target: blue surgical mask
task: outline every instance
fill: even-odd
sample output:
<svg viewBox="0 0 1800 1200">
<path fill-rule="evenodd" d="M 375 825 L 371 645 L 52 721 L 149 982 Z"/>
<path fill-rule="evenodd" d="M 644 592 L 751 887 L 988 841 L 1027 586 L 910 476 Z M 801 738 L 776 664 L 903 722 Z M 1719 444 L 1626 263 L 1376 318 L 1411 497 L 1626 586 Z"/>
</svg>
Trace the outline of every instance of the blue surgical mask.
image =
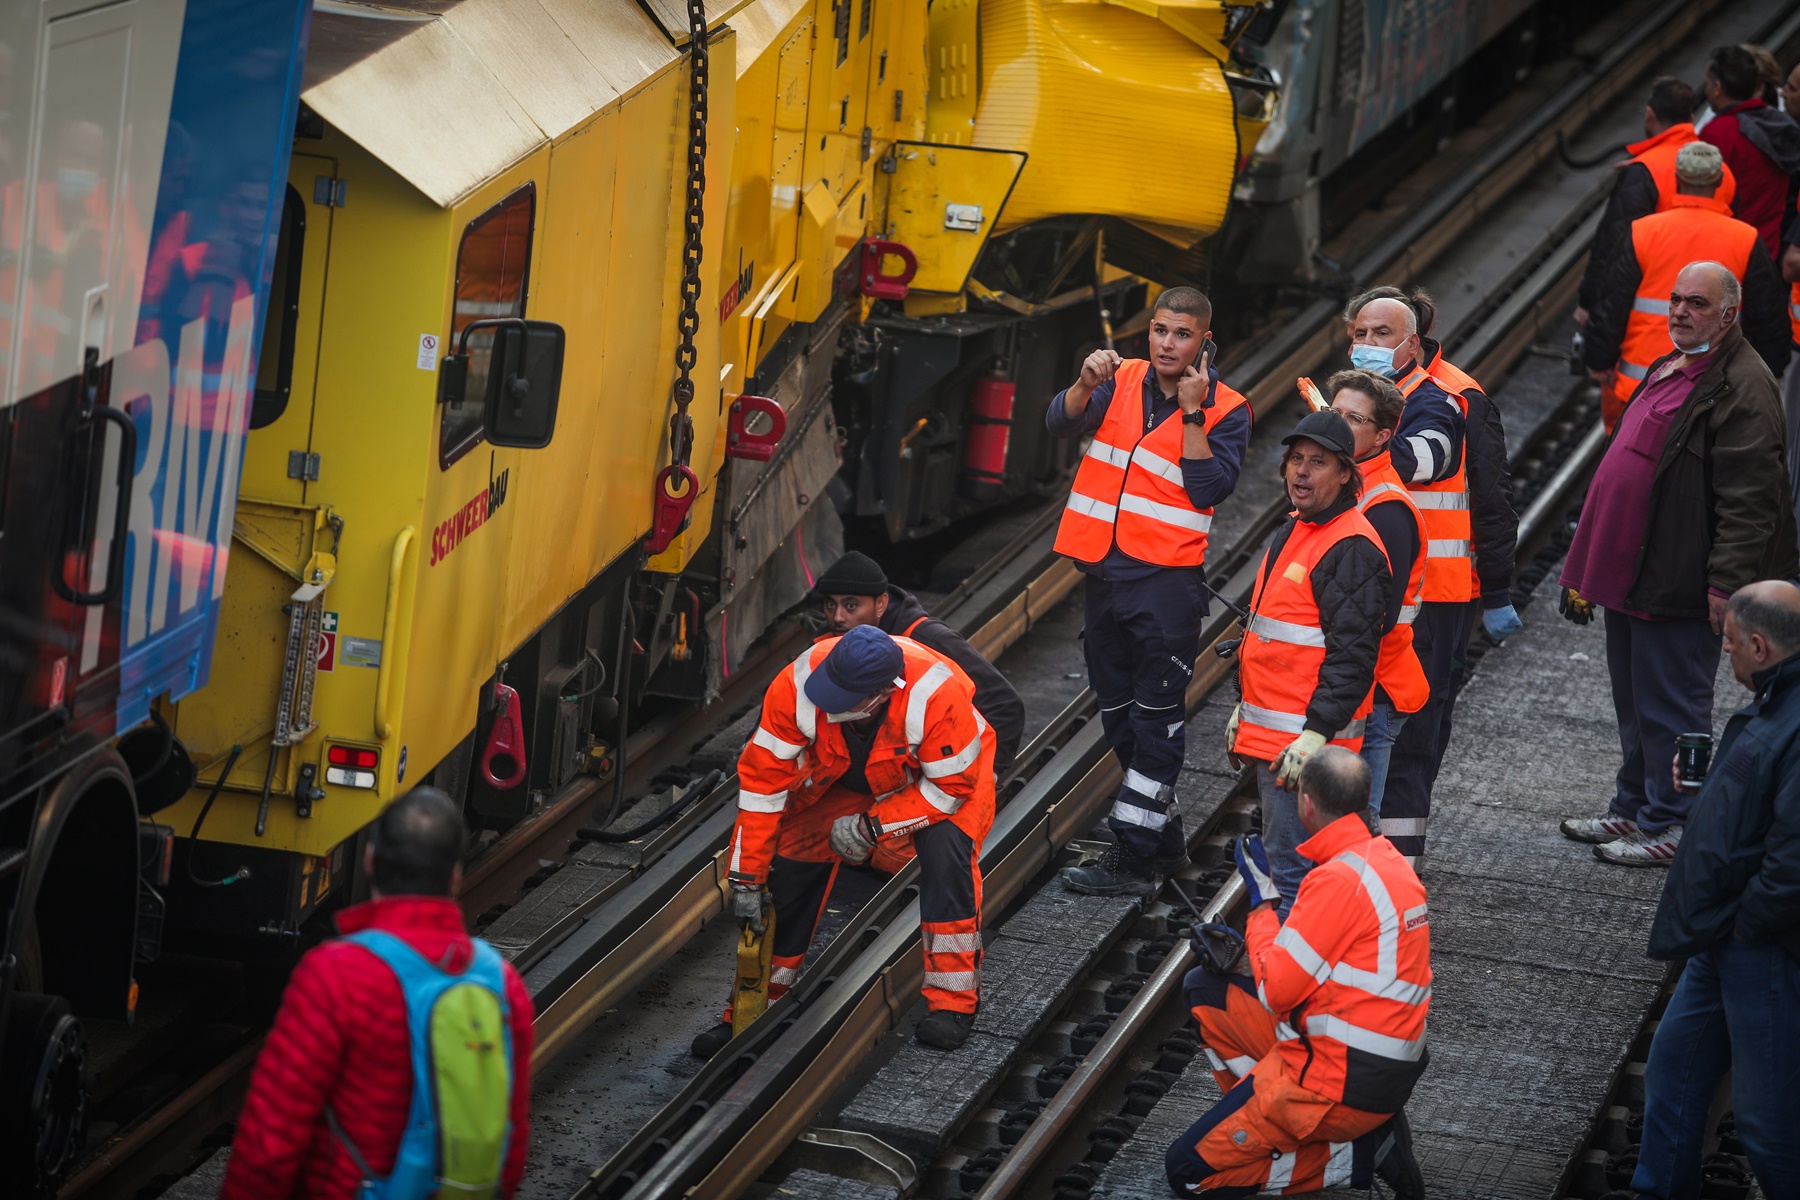
<svg viewBox="0 0 1800 1200">
<path fill-rule="evenodd" d="M 1389 379 L 1394 378 L 1398 373 L 1394 363 L 1394 349 L 1368 344 L 1355 344 L 1350 347 L 1350 358 L 1354 368 L 1371 371 Z"/>
<path fill-rule="evenodd" d="M 99 181 L 98 172 L 75 168 L 59 168 L 57 172 L 57 186 L 59 197 L 66 202 L 76 203 L 85 201 L 97 188 Z"/>
</svg>

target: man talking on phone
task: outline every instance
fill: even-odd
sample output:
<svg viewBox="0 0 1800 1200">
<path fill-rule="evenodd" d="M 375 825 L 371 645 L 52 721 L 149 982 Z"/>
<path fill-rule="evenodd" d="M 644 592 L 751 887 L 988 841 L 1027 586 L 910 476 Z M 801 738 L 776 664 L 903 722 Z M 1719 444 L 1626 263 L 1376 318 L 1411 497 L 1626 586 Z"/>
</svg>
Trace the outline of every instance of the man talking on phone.
<svg viewBox="0 0 1800 1200">
<path fill-rule="evenodd" d="M 1148 333 L 1149 359 L 1124 359 L 1110 349 L 1097 349 L 1082 362 L 1079 379 L 1050 402 L 1045 422 L 1055 437 L 1093 437 L 1080 463 L 1056 538 L 1055 550 L 1075 560 L 1085 578 L 1084 650 L 1091 684 L 1098 696 L 1106 735 L 1125 772 L 1107 821 L 1116 841 L 1101 861 L 1067 869 L 1062 878 L 1071 891 L 1099 895 L 1149 892 L 1159 873 L 1185 861 L 1185 844 L 1173 789 L 1185 756 L 1185 694 L 1198 652 L 1200 627 L 1207 612 L 1204 565 L 1213 508 L 1234 491 L 1251 433 L 1251 411 L 1242 395 L 1220 382 L 1210 335 L 1212 305 L 1198 289 L 1177 286 L 1156 297 Z"/>
</svg>

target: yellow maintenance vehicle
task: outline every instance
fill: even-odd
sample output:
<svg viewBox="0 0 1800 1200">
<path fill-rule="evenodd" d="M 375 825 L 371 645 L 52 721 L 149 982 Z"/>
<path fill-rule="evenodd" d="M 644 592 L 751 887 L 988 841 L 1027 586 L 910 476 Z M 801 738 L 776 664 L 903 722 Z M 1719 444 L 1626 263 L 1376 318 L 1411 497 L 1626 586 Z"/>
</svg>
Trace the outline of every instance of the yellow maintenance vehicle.
<svg viewBox="0 0 1800 1200">
<path fill-rule="evenodd" d="M 1256 6 L 1218 0 L 693 0 L 317 0 L 210 685 L 162 713 L 199 768 L 197 784 L 144 802 L 180 835 L 170 923 L 191 933 L 281 940 L 346 887 L 355 839 L 391 795 L 429 779 L 495 829 L 525 817 L 594 763 L 615 734 L 610 715 L 648 695 L 702 703 L 841 547 L 845 521 L 904 540 L 1060 479 L 1072 460 L 1042 433 L 1042 404 L 1103 335 L 1103 307 L 1122 338 L 1139 329 L 1148 288 L 1204 278 L 1204 240 L 1222 222 L 1240 164 L 1274 109 L 1274 84 L 1230 49 Z"/>
</svg>

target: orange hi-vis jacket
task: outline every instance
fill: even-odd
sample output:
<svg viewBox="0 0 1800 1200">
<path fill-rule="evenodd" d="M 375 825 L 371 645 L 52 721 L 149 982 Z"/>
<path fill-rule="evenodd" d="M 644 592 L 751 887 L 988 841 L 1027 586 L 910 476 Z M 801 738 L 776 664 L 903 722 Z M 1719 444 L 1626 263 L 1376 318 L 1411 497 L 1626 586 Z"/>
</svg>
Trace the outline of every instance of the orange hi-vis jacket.
<svg viewBox="0 0 1800 1200">
<path fill-rule="evenodd" d="M 1424 520 L 1426 561 L 1423 596 L 1425 602 L 1466 602 L 1478 596 L 1473 555 L 1472 521 L 1467 476 L 1468 457 L 1466 439 L 1457 472 L 1436 483 L 1405 484 L 1409 496 Z M 1403 395 L 1409 397 L 1429 378 L 1455 399 L 1466 421 L 1469 406 L 1464 391 L 1475 385 L 1473 379 L 1441 362 L 1440 369 L 1427 369 L 1417 363 L 1395 383 Z"/>
<path fill-rule="evenodd" d="M 1242 704 L 1236 739 L 1230 750 L 1241 758 L 1272 761 L 1305 730 L 1306 716 L 1325 657 L 1325 634 L 1321 615 L 1309 575 L 1328 551 L 1345 538 L 1363 536 L 1380 549 L 1380 536 L 1357 508 L 1352 507 L 1322 525 L 1297 519 L 1281 549 L 1281 560 L 1272 563 L 1267 550 L 1258 573 L 1248 624 L 1238 652 Z M 1365 720 L 1372 708 L 1373 681 L 1349 725 L 1337 731 L 1330 742 L 1355 752 L 1361 749 Z"/>
<path fill-rule="evenodd" d="M 1463 409 L 1466 421 L 1469 410 L 1468 393 L 1473 391 L 1486 393 L 1479 382 L 1462 370 L 1445 360 L 1440 347 L 1426 366 L 1427 375 L 1448 393 L 1456 397 Z M 1474 560 L 1472 543 L 1470 562 L 1471 600 L 1482 595 L 1479 573 Z M 1464 454 L 1465 482 L 1469 450 L 1465 436 L 1465 450 Z M 1471 531 L 1473 517 L 1471 509 Z"/>
<path fill-rule="evenodd" d="M 995 805 L 995 734 L 973 705 L 974 686 L 958 666 L 908 638 L 895 637 L 905 659 L 902 685 L 890 700 L 869 754 L 864 774 L 874 798 L 869 811 L 881 827 L 881 839 L 896 837 L 948 819 L 980 843 L 992 824 Z M 732 883 L 759 887 L 767 881 L 783 813 L 815 804 L 851 766 L 843 732 L 805 696 L 804 683 L 839 640 L 829 637 L 806 649 L 767 689 L 759 725 L 739 757 L 739 810 L 731 841 L 728 870 Z"/>
<path fill-rule="evenodd" d="M 1134 359 L 1123 362 L 1115 371 L 1111 404 L 1080 465 L 1053 545 L 1056 552 L 1087 563 L 1100 563 L 1116 540 L 1120 550 L 1138 560 L 1166 567 L 1196 567 L 1204 563 L 1213 508 L 1195 509 L 1187 493 L 1180 465 L 1185 423 L 1173 414 L 1151 430 L 1142 429 L 1142 387 L 1150 366 L 1148 360 Z M 1213 407 L 1206 409 L 1204 429 L 1210 434 L 1222 418 L 1246 403 L 1246 398 L 1220 381 L 1215 388 Z"/>
<path fill-rule="evenodd" d="M 1679 272 L 1691 262 L 1709 260 L 1724 264 L 1742 283 L 1759 236 L 1756 227 L 1731 217 L 1729 205 L 1715 197 L 1676 195 L 1669 209 L 1639 219 L 1632 224 L 1633 249 L 1642 274 L 1626 327 L 1612 391 L 1615 402 L 1625 403 L 1657 359 L 1675 350 L 1667 328 L 1670 309 L 1669 298 Z"/>
<path fill-rule="evenodd" d="M 1790 285 L 1790 321 L 1792 339 L 1796 345 L 1800 345 L 1800 281 Z M 1800 200 L 1797 200 L 1797 211 L 1800 211 Z M 1776 266 L 1779 272 L 1782 263 L 1777 262 Z M 1784 254 L 1787 247 L 1783 246 Z"/>
<path fill-rule="evenodd" d="M 1413 624 L 1423 603 L 1427 537 L 1423 515 L 1413 501 L 1386 451 L 1359 463 L 1364 479 L 1364 490 L 1356 508 L 1366 516 L 1370 508 L 1382 504 L 1404 504 L 1411 514 L 1419 539 L 1419 553 L 1414 556 L 1404 594 L 1405 598 L 1395 627 L 1383 635 L 1375 679 L 1399 713 L 1416 713 L 1429 700 L 1429 684 L 1415 650 Z"/>
<path fill-rule="evenodd" d="M 1400 1111 L 1427 1064 L 1426 1025 L 1432 986 L 1426 892 L 1416 873 L 1387 839 L 1370 833 L 1360 813 L 1336 819 L 1299 846 L 1297 851 L 1318 864 L 1305 878 L 1284 924 L 1270 907 L 1257 907 L 1246 921 L 1246 943 L 1258 995 L 1277 1020 L 1276 1048 L 1285 1075 L 1312 1092 L 1374 1114 Z"/>
<path fill-rule="evenodd" d="M 1669 210 L 1677 194 L 1676 159 L 1681 148 L 1700 138 L 1691 122 L 1680 122 L 1645 140 L 1627 145 L 1625 149 L 1632 157 L 1628 162 L 1643 165 L 1652 175 L 1658 198 L 1657 212 Z M 1722 179 L 1714 197 L 1729 206 L 1735 197 L 1735 178 L 1728 165 L 1724 166 Z"/>
</svg>

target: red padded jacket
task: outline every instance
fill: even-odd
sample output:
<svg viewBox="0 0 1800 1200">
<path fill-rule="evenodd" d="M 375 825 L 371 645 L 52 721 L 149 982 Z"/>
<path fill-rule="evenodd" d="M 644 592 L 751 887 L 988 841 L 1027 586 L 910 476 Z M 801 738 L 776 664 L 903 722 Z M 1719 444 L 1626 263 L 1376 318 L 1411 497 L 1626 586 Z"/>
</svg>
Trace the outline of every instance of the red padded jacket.
<svg viewBox="0 0 1800 1200">
<path fill-rule="evenodd" d="M 326 1125 L 323 1112 L 327 1104 L 375 1172 L 391 1170 L 411 1102 L 412 1070 L 402 991 L 390 969 L 362 947 L 336 940 L 316 947 L 303 958 L 289 981 L 280 1010 L 259 1057 L 235 1133 L 220 1200 L 333 1200 L 353 1197 L 360 1177 L 352 1161 Z M 470 960 L 471 944 L 458 903 L 443 897 L 393 896 L 345 909 L 336 922 L 345 935 L 373 927 L 399 936 L 428 959 L 454 971 Z M 511 1197 L 523 1174 L 527 1154 L 533 1009 L 523 981 L 509 964 L 505 967 L 515 1081 L 511 1106 L 513 1126 L 500 1194 Z"/>
</svg>

